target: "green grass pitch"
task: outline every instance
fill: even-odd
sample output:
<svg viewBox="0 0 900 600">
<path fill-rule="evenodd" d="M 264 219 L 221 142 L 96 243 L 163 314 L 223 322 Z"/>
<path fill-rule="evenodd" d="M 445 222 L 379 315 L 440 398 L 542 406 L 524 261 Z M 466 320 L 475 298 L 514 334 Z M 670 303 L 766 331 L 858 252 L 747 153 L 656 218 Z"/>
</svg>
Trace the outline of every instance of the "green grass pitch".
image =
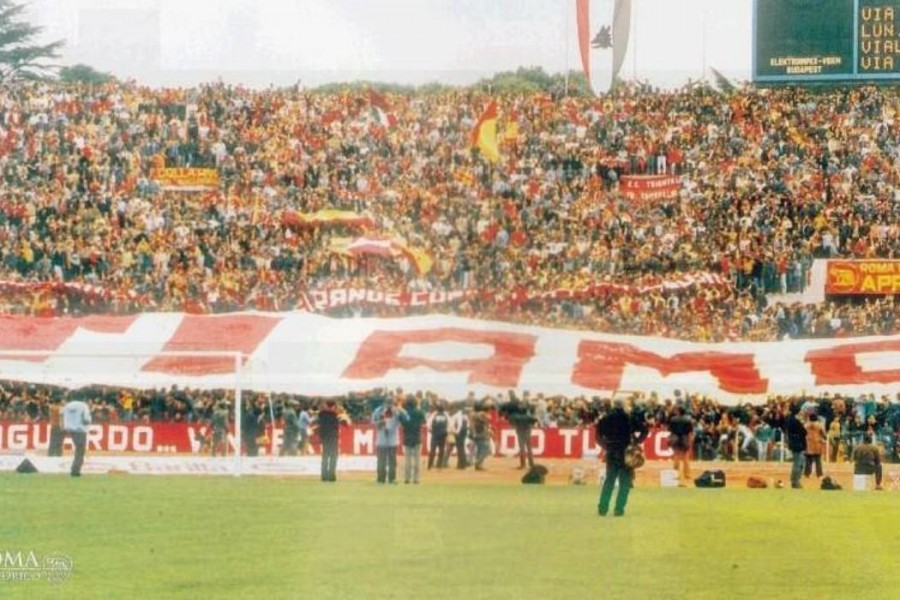
<svg viewBox="0 0 900 600">
<path fill-rule="evenodd" d="M 66 553 L 75 567 L 64 583 L 0 581 L 0 598 L 374 598 L 537 598 L 892 598 L 900 588 L 900 493 L 736 488 L 714 490 L 637 487 L 623 519 L 596 515 L 597 486 L 525 486 L 502 483 L 437 483 L 385 486 L 357 479 L 325 484 L 310 479 L 242 477 L 87 476 L 75 481 L 63 475 L 0 475 L 0 552 Z"/>
</svg>

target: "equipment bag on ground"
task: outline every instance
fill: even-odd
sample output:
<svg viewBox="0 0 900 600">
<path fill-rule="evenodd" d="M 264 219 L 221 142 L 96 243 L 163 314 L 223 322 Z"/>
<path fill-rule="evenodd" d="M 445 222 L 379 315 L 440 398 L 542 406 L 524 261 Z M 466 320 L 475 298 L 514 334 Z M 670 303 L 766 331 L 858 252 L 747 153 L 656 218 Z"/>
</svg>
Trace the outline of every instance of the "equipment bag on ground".
<svg viewBox="0 0 900 600">
<path fill-rule="evenodd" d="M 703 472 L 700 476 L 695 479 L 695 486 L 699 488 L 720 488 L 725 487 L 726 479 L 725 472 L 721 470 L 708 470 Z"/>
</svg>

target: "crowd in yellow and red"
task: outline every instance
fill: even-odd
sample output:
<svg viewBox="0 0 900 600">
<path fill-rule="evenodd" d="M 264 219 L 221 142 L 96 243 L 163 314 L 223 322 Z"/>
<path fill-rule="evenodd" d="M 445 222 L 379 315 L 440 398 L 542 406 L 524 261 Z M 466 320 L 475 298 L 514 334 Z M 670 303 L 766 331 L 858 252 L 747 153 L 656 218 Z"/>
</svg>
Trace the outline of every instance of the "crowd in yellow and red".
<svg viewBox="0 0 900 600">
<path fill-rule="evenodd" d="M 155 311 L 313 310 L 338 316 L 399 315 L 432 311 L 537 324 L 708 341 L 896 333 L 898 310 L 891 297 L 844 305 L 766 302 L 766 294 L 802 291 L 814 257 L 891 258 L 899 251 L 898 94 L 891 88 L 859 87 L 824 92 L 744 89 L 728 96 L 705 89 L 660 92 L 633 85 L 602 99 L 534 94 L 492 96 L 470 91 L 377 96 L 368 91 L 326 94 L 294 89 L 253 90 L 213 83 L 192 90 L 150 89 L 130 84 L 70 88 L 48 83 L 21 83 L 0 89 L 0 313 L 45 315 Z M 488 160 L 470 145 L 471 129 L 492 99 L 498 108 L 499 160 Z M 627 193 L 636 175 L 676 178 L 662 194 Z"/>
</svg>

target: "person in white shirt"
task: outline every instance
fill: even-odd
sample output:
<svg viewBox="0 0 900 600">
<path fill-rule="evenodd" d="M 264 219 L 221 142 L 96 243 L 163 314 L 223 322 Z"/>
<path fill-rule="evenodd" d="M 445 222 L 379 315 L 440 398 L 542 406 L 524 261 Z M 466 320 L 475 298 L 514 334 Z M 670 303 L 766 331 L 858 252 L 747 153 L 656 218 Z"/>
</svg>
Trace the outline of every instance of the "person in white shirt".
<svg viewBox="0 0 900 600">
<path fill-rule="evenodd" d="M 62 413 L 65 435 L 70 436 L 76 449 L 70 472 L 72 477 L 80 477 L 86 450 L 86 443 L 88 427 L 91 423 L 91 415 L 88 405 L 80 400 L 71 400 L 64 405 Z"/>
</svg>

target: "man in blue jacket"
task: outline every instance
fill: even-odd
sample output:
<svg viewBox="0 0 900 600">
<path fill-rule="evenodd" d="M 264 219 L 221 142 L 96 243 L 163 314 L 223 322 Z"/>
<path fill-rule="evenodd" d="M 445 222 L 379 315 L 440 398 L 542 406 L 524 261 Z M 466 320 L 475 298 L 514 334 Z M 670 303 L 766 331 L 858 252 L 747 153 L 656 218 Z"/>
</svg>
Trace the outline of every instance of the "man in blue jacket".
<svg viewBox="0 0 900 600">
<path fill-rule="evenodd" d="M 377 483 L 396 483 L 397 457 L 397 448 L 399 444 L 399 430 L 401 423 L 409 418 L 407 412 L 392 398 L 388 398 L 382 405 L 375 409 L 372 416 L 372 421 L 375 426 L 376 460 Z"/>
</svg>

